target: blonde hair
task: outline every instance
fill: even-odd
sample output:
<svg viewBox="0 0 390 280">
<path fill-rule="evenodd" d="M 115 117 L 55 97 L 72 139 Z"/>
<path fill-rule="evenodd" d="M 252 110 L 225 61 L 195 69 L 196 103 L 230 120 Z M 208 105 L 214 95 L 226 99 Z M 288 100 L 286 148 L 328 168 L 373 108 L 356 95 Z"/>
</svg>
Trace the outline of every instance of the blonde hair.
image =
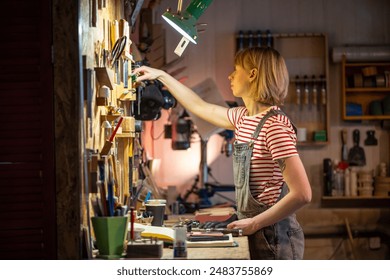
<svg viewBox="0 0 390 280">
<path fill-rule="evenodd" d="M 234 61 L 235 65 L 239 65 L 250 72 L 253 68 L 257 70 L 257 75 L 251 84 L 251 90 L 254 100 L 265 104 L 276 105 L 283 105 L 286 96 L 288 91 L 289 81 L 289 74 L 284 59 L 275 49 L 268 47 L 252 47 L 241 50 L 237 53 Z"/>
</svg>

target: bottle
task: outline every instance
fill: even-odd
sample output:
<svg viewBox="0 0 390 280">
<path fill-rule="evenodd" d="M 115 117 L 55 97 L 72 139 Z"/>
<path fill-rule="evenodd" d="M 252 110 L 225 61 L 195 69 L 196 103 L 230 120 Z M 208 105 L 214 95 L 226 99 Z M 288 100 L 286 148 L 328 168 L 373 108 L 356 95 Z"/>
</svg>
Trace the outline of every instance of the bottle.
<svg viewBox="0 0 390 280">
<path fill-rule="evenodd" d="M 181 223 L 174 227 L 174 247 L 173 245 L 174 258 L 187 258 L 187 246 L 186 242 L 187 238 L 187 226 Z"/>
<path fill-rule="evenodd" d="M 351 196 L 357 196 L 357 174 L 355 169 L 351 168 L 350 173 L 350 192 Z"/>
<path fill-rule="evenodd" d="M 344 194 L 345 192 L 345 196 L 351 196 L 351 192 L 350 177 L 350 172 L 348 167 L 346 170 L 345 168 L 345 181 L 344 185 L 345 189 Z"/>
<path fill-rule="evenodd" d="M 383 162 L 381 164 L 380 162 L 379 169 L 379 177 L 386 177 L 387 175 L 387 169 L 386 164 L 387 163 Z"/>
<path fill-rule="evenodd" d="M 344 171 L 339 169 L 336 169 L 334 175 L 334 184 L 332 192 L 332 196 L 344 196 L 345 186 L 345 180 Z"/>
<path fill-rule="evenodd" d="M 344 196 L 344 191 L 345 187 L 344 183 L 345 179 L 344 172 L 343 170 L 339 168 L 339 162 L 338 160 L 334 160 L 334 168 L 333 175 L 334 179 L 332 189 L 332 196 Z"/>
<path fill-rule="evenodd" d="M 332 190 L 333 174 L 333 170 L 332 163 L 331 159 L 327 158 L 326 157 L 323 161 L 323 177 L 324 191 L 324 195 L 327 196 L 331 196 L 332 194 Z"/>
</svg>

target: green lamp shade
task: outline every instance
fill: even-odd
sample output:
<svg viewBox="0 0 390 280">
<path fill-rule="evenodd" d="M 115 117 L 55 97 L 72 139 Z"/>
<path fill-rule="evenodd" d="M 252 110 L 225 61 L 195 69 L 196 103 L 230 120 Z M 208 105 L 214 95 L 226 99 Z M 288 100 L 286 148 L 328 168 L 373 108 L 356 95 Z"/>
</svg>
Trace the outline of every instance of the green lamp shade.
<svg viewBox="0 0 390 280">
<path fill-rule="evenodd" d="M 196 44 L 197 37 L 196 22 L 198 19 L 212 2 L 212 0 L 192 0 L 188 6 L 183 14 L 179 15 L 175 15 L 168 11 L 161 16 L 174 28 L 183 36 L 193 43 Z"/>
<path fill-rule="evenodd" d="M 195 21 L 192 20 L 192 18 L 187 19 L 183 19 L 181 16 L 175 15 L 169 12 L 165 12 L 162 16 L 167 22 L 183 36 L 189 40 L 196 45 L 197 33 L 195 26 Z"/>
</svg>

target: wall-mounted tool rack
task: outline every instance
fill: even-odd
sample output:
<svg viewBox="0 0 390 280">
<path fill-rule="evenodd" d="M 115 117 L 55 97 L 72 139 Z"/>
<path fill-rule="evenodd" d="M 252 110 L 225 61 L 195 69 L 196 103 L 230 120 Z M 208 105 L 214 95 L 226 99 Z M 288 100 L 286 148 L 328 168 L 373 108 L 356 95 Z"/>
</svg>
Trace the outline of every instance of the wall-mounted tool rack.
<svg viewBox="0 0 390 280">
<path fill-rule="evenodd" d="M 289 91 L 283 109 L 287 113 L 298 128 L 305 128 L 306 134 L 306 141 L 299 142 L 299 145 L 304 145 L 313 146 L 329 144 L 330 135 L 328 93 L 328 46 L 326 34 L 320 33 L 283 33 L 275 34 L 268 30 L 264 32 L 256 31 L 240 31 L 236 36 L 237 50 L 251 46 L 265 46 L 272 47 L 279 51 L 284 58 L 290 75 L 290 80 Z"/>
</svg>

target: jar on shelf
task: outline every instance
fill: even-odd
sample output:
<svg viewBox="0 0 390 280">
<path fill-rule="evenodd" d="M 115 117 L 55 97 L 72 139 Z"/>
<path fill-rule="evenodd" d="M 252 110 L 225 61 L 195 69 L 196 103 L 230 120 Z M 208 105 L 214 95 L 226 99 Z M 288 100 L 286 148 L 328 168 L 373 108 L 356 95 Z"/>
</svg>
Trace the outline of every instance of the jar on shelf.
<svg viewBox="0 0 390 280">
<path fill-rule="evenodd" d="M 372 172 L 368 171 L 360 171 L 358 174 L 358 190 L 359 196 L 372 196 L 373 194 L 374 189 L 373 186 L 373 176 Z"/>
</svg>

